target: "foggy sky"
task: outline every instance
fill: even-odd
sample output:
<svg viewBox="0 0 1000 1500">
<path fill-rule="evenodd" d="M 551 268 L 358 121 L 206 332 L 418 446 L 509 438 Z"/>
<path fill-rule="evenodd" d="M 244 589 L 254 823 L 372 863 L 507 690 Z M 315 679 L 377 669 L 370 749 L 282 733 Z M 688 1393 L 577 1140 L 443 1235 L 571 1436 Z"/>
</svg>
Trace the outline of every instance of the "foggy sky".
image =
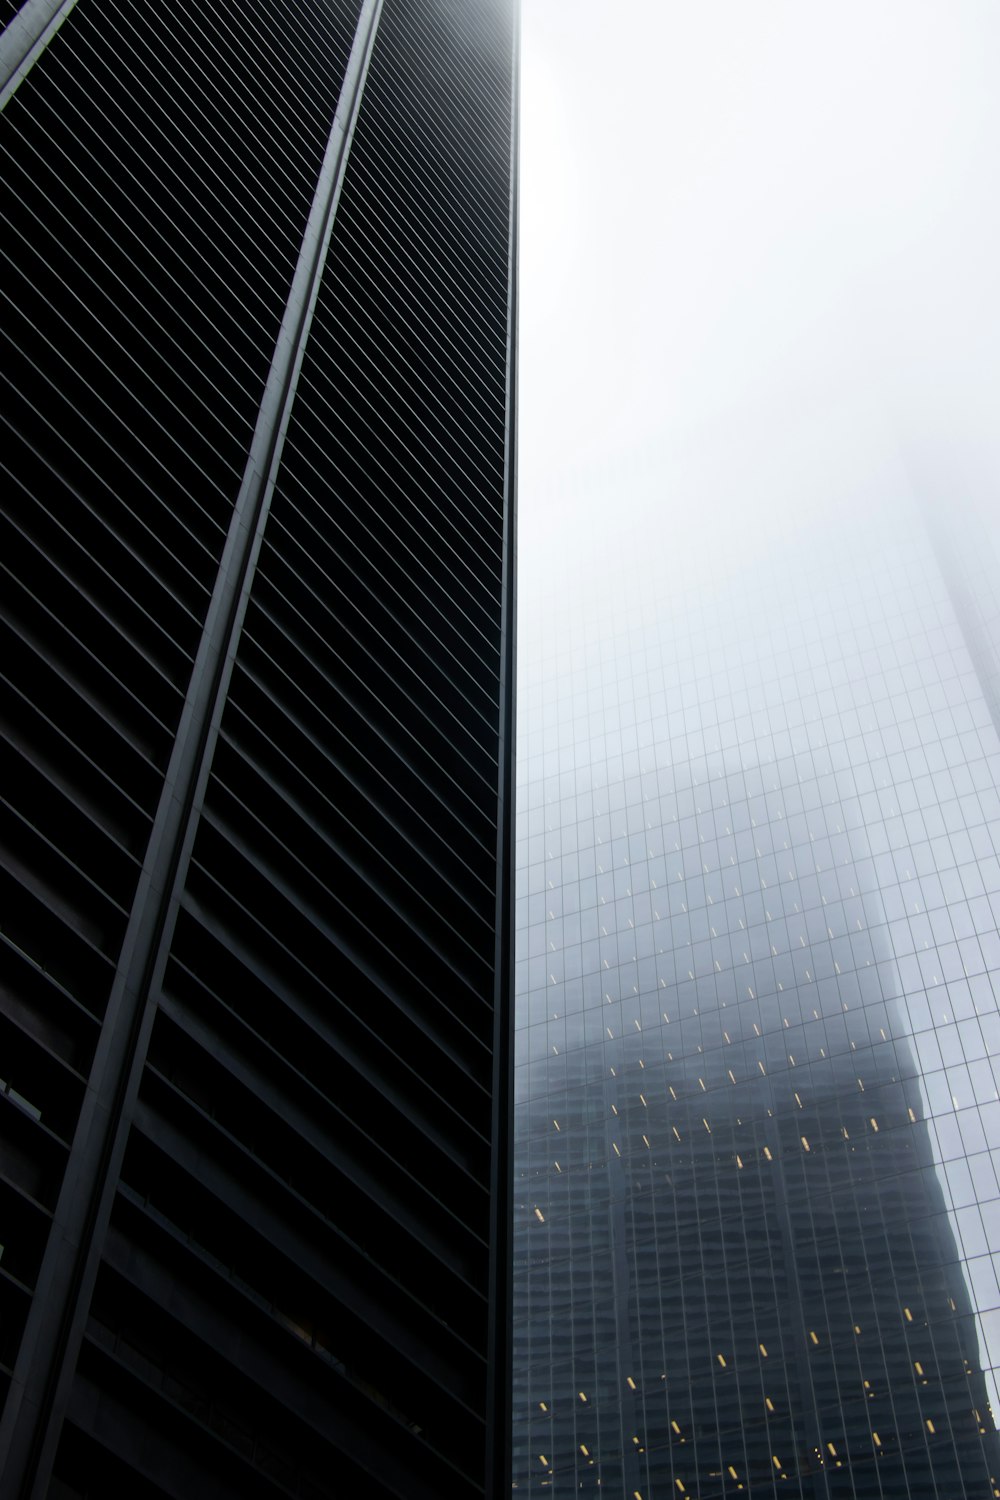
<svg viewBox="0 0 1000 1500">
<path fill-rule="evenodd" d="M 996 185 L 1000 146 L 1000 9 L 994 0 L 657 0 L 618 9 L 590 0 L 523 0 L 521 172 L 519 495 L 522 597 L 527 608 L 544 575 L 564 557 L 574 516 L 595 547 L 594 525 L 629 529 L 634 503 L 658 518 L 659 544 L 692 559 L 720 534 L 806 524 L 811 510 L 888 499 L 925 466 L 946 507 L 952 482 L 996 511 L 1000 465 L 1000 207 Z"/>
</svg>

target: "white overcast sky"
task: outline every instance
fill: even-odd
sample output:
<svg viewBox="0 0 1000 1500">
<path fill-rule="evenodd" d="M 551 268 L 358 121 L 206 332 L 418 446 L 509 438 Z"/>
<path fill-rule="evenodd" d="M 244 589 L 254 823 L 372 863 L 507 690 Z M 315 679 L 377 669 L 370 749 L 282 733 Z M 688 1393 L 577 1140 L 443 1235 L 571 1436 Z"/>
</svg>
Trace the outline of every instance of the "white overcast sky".
<svg viewBox="0 0 1000 1500">
<path fill-rule="evenodd" d="M 706 509 L 804 508 L 866 481 L 897 445 L 911 464 L 933 449 L 937 469 L 995 497 L 1000 469 L 1000 4 L 995 0 L 768 0 L 522 0 L 522 69 L 519 396 L 520 564 L 528 593 L 580 505 L 611 503 L 627 528 L 632 473 L 656 489 L 680 547 L 695 546 Z"/>
</svg>

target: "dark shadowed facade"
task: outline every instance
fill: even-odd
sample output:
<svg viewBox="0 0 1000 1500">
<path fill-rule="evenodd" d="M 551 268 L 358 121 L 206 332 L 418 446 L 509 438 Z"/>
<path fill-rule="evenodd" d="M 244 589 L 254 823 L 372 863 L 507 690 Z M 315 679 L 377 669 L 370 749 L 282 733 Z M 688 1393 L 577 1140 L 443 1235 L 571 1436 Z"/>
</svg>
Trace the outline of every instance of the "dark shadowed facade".
<svg viewBox="0 0 1000 1500">
<path fill-rule="evenodd" d="M 127 0 L 33 1 L 0 13 L 2 402 L 4 755 L 0 1015 L 0 1493 L 13 1497 L 425 1497 L 498 1495 L 508 1487 L 508 1024 L 513 596 L 514 12 L 504 0 L 285 0 L 220 7 Z"/>
</svg>

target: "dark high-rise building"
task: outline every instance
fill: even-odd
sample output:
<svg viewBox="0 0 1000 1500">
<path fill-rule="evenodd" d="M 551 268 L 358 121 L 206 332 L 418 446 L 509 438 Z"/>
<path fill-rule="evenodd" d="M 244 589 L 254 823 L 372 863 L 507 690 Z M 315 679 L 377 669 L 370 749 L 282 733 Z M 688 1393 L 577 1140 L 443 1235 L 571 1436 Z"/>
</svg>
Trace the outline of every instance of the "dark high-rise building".
<svg viewBox="0 0 1000 1500">
<path fill-rule="evenodd" d="M 33 0 L 0 14 L 2 548 L 3 791 L 0 1046 L 0 1493 L 9 1498 L 119 1495 L 221 1500 L 492 1496 L 504 1490 L 508 1399 L 508 1022 L 513 589 L 514 9 L 506 0 L 256 0 L 232 6 L 122 0 Z"/>
<path fill-rule="evenodd" d="M 671 553 L 670 524 L 629 529 L 626 511 L 576 509 L 580 531 L 595 530 L 593 571 L 561 578 L 559 558 L 540 559 L 520 629 L 517 1081 L 516 1085 L 514 1489 L 533 1496 L 595 1494 L 621 1499 L 990 1500 L 1000 1493 L 996 1374 L 1000 1358 L 1000 793 L 1000 745 L 993 717 L 995 585 L 985 537 L 945 558 L 907 497 L 891 493 L 768 530 L 766 514 L 731 542 L 721 522 L 702 557 Z"/>
</svg>

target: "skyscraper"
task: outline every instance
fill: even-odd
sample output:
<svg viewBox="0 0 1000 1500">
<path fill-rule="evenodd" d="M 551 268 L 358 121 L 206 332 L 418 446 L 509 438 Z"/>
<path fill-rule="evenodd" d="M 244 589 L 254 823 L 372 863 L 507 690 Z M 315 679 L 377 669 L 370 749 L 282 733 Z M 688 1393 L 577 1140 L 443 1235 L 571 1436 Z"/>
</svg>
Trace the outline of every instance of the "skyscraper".
<svg viewBox="0 0 1000 1500">
<path fill-rule="evenodd" d="M 1000 1357 L 1000 1302 L 994 1258 L 1000 1244 L 1000 863 L 997 727 L 990 712 L 997 598 L 983 538 L 944 557 L 895 471 L 807 520 L 808 499 L 770 525 L 767 504 L 742 518 L 734 505 L 696 555 L 673 544 L 672 510 L 691 498 L 661 491 L 649 509 L 576 506 L 577 528 L 595 533 L 588 567 L 540 561 L 521 625 L 515 1237 L 515 1489 L 533 1495 L 603 1494 L 635 1500 L 793 1495 L 811 1500 L 982 1500 L 1000 1493 L 995 1374 Z"/>
<path fill-rule="evenodd" d="M 2 234 L 4 807 L 0 1323 L 0 1490 L 6 1496 L 478 1496 L 504 1488 L 508 1397 L 508 1068 L 513 555 L 515 15 L 505 0 L 271 0 L 228 7 L 122 0 L 4 7 L 0 52 Z"/>
</svg>

